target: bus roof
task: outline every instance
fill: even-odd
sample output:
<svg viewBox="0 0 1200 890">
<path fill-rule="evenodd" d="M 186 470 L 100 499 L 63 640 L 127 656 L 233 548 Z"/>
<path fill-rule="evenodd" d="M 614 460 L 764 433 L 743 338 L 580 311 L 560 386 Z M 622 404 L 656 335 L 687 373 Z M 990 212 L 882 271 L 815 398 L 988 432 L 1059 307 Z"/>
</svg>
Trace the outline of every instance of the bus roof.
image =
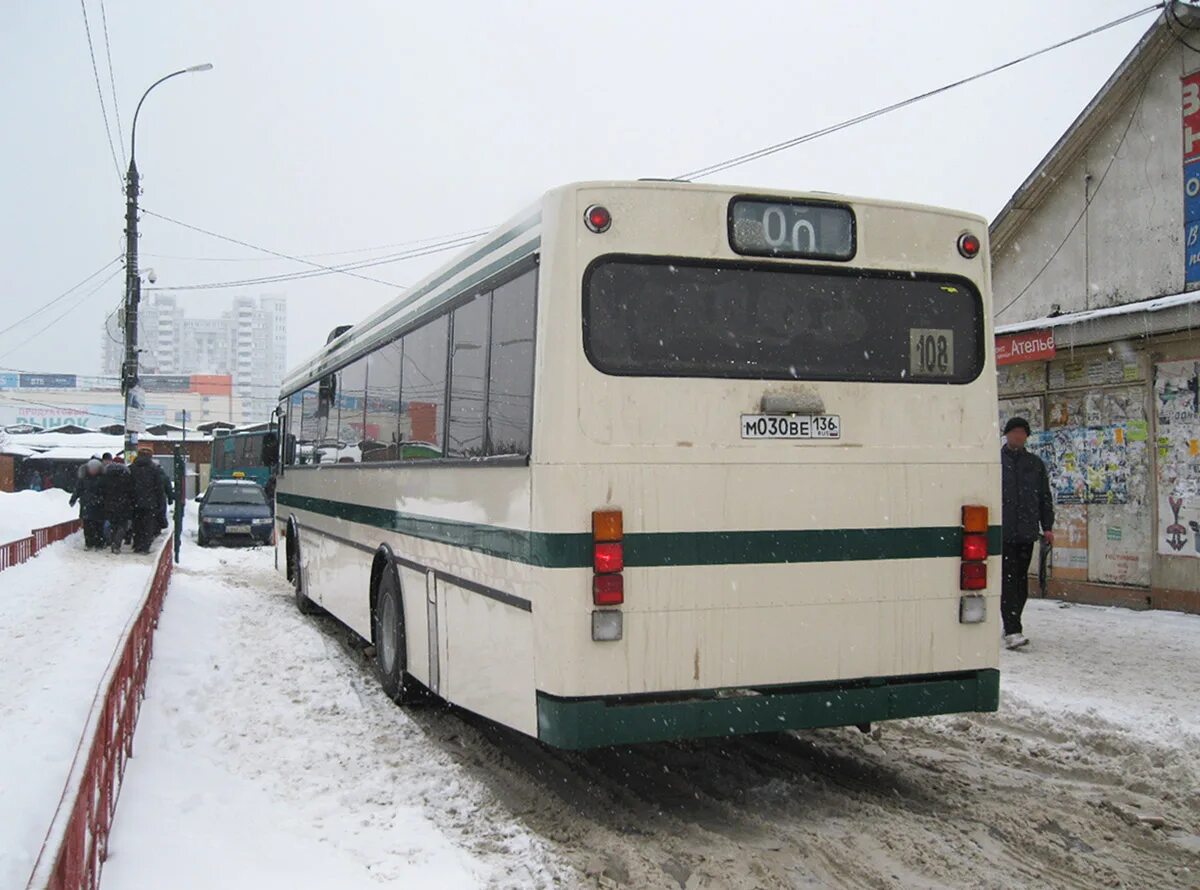
<svg viewBox="0 0 1200 890">
<path fill-rule="evenodd" d="M 650 191 L 701 191 L 740 195 L 761 195 L 780 198 L 813 199 L 936 213 L 961 218 L 986 230 L 987 218 L 962 211 L 905 202 L 863 198 L 816 191 L 792 191 L 668 180 L 577 181 L 548 191 L 536 202 L 465 249 L 445 264 L 333 339 L 288 374 L 282 384 L 281 395 L 290 394 L 398 335 L 430 312 L 478 284 L 534 256 L 540 247 L 542 210 L 547 200 L 582 189 L 636 189 Z"/>
</svg>

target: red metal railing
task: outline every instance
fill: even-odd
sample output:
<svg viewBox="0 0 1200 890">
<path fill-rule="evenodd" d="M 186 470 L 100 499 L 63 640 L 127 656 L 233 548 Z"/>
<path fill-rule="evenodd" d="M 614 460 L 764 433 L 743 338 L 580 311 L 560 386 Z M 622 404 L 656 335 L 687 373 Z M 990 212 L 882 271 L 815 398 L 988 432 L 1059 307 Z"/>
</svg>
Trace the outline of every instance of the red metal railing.
<svg viewBox="0 0 1200 890">
<path fill-rule="evenodd" d="M 172 570 L 172 539 L 168 536 L 159 554 L 155 573 L 148 586 L 142 605 L 131 619 L 97 692 L 60 802 L 26 888 L 29 890 L 96 890 L 107 853 L 107 842 L 127 759 L 132 755 L 132 743 L 152 652 L 153 637 Z"/>
<path fill-rule="evenodd" d="M 29 560 L 41 550 L 53 543 L 63 540 L 81 529 L 83 524 L 78 518 L 47 527 L 32 530 L 30 536 L 0 545 L 0 571 Z"/>
</svg>

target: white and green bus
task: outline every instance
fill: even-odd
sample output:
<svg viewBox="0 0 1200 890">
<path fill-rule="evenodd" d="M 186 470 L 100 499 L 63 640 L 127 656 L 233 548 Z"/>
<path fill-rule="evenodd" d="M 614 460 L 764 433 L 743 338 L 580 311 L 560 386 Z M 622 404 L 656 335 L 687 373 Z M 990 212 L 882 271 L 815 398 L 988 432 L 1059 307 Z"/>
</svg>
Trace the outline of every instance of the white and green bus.
<svg viewBox="0 0 1200 890">
<path fill-rule="evenodd" d="M 303 610 L 319 606 L 374 645 L 382 685 L 399 702 L 425 691 L 555 746 L 570 748 L 842 725 L 941 713 L 996 710 L 998 702 L 1000 477 L 986 221 L 976 216 L 934 208 L 821 194 L 781 194 L 676 182 L 589 182 L 557 188 L 459 257 L 332 341 L 286 378 L 279 408 L 283 439 L 277 487 L 278 559 Z"/>
</svg>

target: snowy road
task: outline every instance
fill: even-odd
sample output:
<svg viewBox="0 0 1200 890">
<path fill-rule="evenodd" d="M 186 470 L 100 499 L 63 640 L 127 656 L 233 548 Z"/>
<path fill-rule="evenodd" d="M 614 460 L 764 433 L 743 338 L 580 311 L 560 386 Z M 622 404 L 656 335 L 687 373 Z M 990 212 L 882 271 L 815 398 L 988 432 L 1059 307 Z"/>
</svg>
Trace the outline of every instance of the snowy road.
<svg viewBox="0 0 1200 890">
<path fill-rule="evenodd" d="M 889 724 L 873 737 L 851 729 L 573 754 L 557 752 L 459 711 L 431 706 L 402 711 L 382 696 L 359 649 L 333 621 L 300 617 L 272 566 L 272 551 L 201 551 L 189 546 L 168 596 L 134 756 L 121 799 L 103 888 L 332 887 L 551 887 L 620 886 L 642 888 L 927 887 L 1200 887 L 1200 713 L 1200 618 L 1031 603 L 1027 625 L 1034 643 L 1026 652 L 1005 654 L 1004 701 L 1000 713 Z"/>
</svg>

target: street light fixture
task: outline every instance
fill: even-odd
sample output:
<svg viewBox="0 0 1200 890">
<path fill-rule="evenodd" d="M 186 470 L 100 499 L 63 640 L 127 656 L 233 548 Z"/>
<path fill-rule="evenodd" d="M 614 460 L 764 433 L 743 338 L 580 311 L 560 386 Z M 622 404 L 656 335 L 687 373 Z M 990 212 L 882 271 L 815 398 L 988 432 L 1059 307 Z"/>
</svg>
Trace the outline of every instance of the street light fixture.
<svg viewBox="0 0 1200 890">
<path fill-rule="evenodd" d="M 125 331 L 125 358 L 122 369 L 122 387 L 125 410 L 125 449 L 128 461 L 137 450 L 138 431 L 130 431 L 129 416 L 132 395 L 139 380 L 138 365 L 138 309 L 140 302 L 140 278 L 138 270 L 137 238 L 139 179 L 135 161 L 137 121 L 142 105 L 151 91 L 164 82 L 179 75 L 212 70 L 212 63 L 204 63 L 173 72 L 154 82 L 143 94 L 136 107 L 131 129 L 130 156 L 126 185 L 126 286 L 124 323 Z"/>
</svg>

